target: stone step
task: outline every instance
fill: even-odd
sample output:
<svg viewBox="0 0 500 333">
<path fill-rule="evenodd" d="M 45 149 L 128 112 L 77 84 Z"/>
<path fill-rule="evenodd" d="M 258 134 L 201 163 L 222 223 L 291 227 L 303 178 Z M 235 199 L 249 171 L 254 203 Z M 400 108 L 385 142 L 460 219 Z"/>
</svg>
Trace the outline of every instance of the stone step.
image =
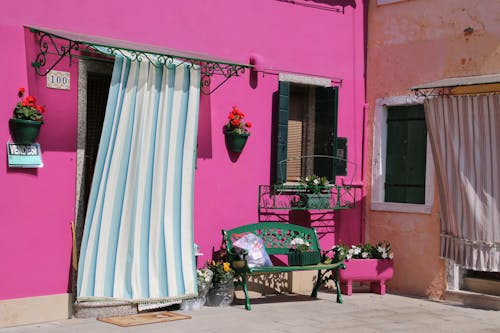
<svg viewBox="0 0 500 333">
<path fill-rule="evenodd" d="M 138 313 L 137 304 L 135 304 L 123 301 L 88 301 L 86 302 L 75 302 L 73 305 L 73 317 L 78 318 L 88 318 L 107 317 L 127 315 L 136 314 Z"/>
<path fill-rule="evenodd" d="M 492 310 L 500 310 L 500 296 L 479 293 L 462 290 L 447 290 L 445 296 L 445 300 L 451 302 L 458 303 L 467 306 L 477 308 Z"/>
<path fill-rule="evenodd" d="M 479 293 L 492 295 L 496 296 L 500 296 L 500 281 L 496 280 L 484 279 L 480 278 L 464 277 L 463 285 L 463 289 L 469 291 Z"/>
</svg>

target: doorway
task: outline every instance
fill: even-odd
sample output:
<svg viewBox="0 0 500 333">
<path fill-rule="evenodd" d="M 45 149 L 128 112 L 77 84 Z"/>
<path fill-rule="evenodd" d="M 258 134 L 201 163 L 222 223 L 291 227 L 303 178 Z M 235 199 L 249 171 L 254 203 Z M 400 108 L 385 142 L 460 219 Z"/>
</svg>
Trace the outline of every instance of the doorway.
<svg viewBox="0 0 500 333">
<path fill-rule="evenodd" d="M 92 180 L 104 118 L 113 68 L 113 61 L 97 61 L 79 60 L 79 67 L 78 92 L 78 125 L 77 158 L 76 193 L 75 214 L 76 218 L 75 227 L 76 258 L 79 258 L 79 254 L 84 227 L 85 217 Z M 72 287 L 73 295 L 76 296 L 77 275 L 75 269 L 72 275 Z"/>
</svg>

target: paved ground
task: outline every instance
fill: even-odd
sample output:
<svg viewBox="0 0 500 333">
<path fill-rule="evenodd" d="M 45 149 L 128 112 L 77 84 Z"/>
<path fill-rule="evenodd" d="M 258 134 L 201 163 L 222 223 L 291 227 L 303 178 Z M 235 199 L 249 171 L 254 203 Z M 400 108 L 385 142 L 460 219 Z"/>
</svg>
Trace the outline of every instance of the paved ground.
<svg viewBox="0 0 500 333">
<path fill-rule="evenodd" d="M 244 332 L 298 332 L 302 333 L 317 332 L 355 332 L 359 333 L 386 332 L 451 332 L 455 333 L 466 332 L 480 332 L 487 333 L 500 332 L 500 311 L 475 309 L 452 304 L 387 294 L 383 296 L 369 293 L 357 293 L 350 296 L 344 296 L 344 304 L 336 304 L 334 294 L 320 292 L 317 300 L 301 295 L 288 295 L 272 296 L 252 300 L 253 311 L 246 311 L 240 301 L 237 305 L 224 308 L 205 307 L 199 310 L 177 312 L 192 316 L 190 319 L 166 323 L 153 324 L 124 328 L 92 319 L 73 319 L 34 325 L 0 329 L 0 333 L 12 333 L 31 332 L 44 333 L 75 332 L 89 333 L 108 332 L 146 332 L 150 333 L 203 332 L 229 332 L 233 333 Z"/>
</svg>

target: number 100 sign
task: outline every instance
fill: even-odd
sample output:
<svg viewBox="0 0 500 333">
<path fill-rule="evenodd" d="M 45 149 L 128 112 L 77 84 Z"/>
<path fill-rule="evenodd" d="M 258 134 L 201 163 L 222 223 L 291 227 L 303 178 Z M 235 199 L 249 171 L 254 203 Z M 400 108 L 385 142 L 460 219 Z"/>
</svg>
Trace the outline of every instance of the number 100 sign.
<svg viewBox="0 0 500 333">
<path fill-rule="evenodd" d="M 47 87 L 49 88 L 58 89 L 69 90 L 70 88 L 70 73 L 68 72 L 51 70 L 46 76 L 47 80 Z"/>
</svg>

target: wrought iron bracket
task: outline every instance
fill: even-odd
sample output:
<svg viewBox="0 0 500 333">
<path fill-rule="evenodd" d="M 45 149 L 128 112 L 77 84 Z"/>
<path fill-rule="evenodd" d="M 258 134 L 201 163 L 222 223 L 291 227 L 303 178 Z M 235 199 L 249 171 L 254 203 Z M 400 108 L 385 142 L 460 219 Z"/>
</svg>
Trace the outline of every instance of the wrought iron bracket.
<svg viewBox="0 0 500 333">
<path fill-rule="evenodd" d="M 63 58 L 69 57 L 71 65 L 71 58 L 80 58 L 102 60 L 103 56 L 115 55 L 120 54 L 125 55 L 133 61 L 149 61 L 156 66 L 164 66 L 173 64 L 178 61 L 200 67 L 201 77 L 200 89 L 203 94 L 208 95 L 215 91 L 231 78 L 239 76 L 245 73 L 246 68 L 251 68 L 253 65 L 247 65 L 221 62 L 178 56 L 174 54 L 162 54 L 146 52 L 141 50 L 119 48 L 113 46 L 96 44 L 73 40 L 59 36 L 40 30 L 31 27 L 30 30 L 35 35 L 39 44 L 39 50 L 35 60 L 31 64 L 38 76 L 45 76 L 59 64 Z M 213 75 L 221 75 L 223 80 L 211 89 L 211 83 Z M 55 59 L 52 64 L 48 64 L 48 55 L 55 56 Z M 101 52 L 102 48 L 106 49 L 106 53 Z"/>
</svg>

